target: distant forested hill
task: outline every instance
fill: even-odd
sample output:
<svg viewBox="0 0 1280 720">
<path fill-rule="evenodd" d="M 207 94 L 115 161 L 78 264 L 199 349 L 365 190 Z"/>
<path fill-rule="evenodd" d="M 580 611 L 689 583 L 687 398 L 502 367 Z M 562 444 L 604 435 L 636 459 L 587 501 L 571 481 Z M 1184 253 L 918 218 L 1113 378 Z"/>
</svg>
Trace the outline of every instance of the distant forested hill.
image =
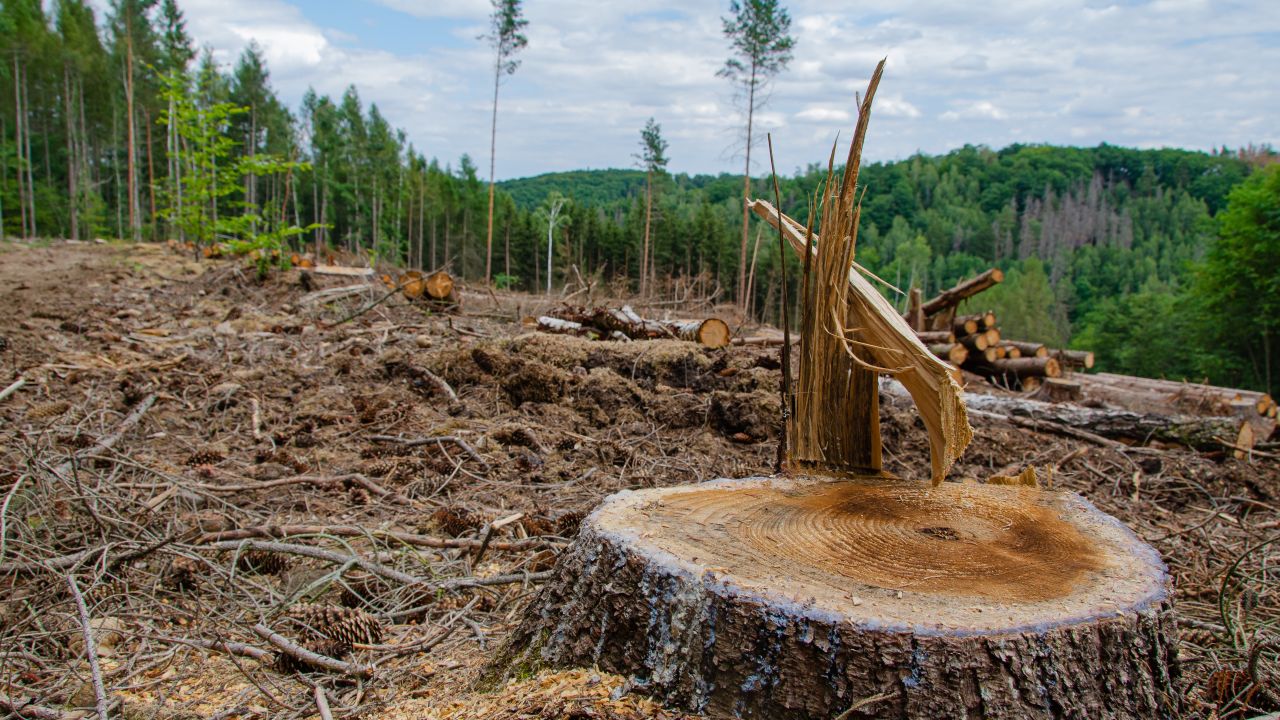
<svg viewBox="0 0 1280 720">
<path fill-rule="evenodd" d="M 948 153 L 866 165 L 860 178 L 866 190 L 858 260 L 901 288 L 920 286 L 928 295 L 995 264 L 1006 270 L 1008 282 L 980 299 L 999 312 L 1007 334 L 1021 338 L 1094 347 L 1106 369 L 1153 375 L 1215 377 L 1222 382 L 1269 384 L 1266 362 L 1223 358 L 1225 350 L 1194 334 L 1197 273 L 1220 231 L 1215 217 L 1227 207 L 1229 195 L 1256 169 L 1274 160 L 1274 154 L 1210 153 L 1172 149 L 1142 150 L 1104 145 L 1092 148 L 1016 145 L 999 150 L 970 146 Z M 678 277 L 703 272 L 728 293 L 738 266 L 741 175 L 678 175 L 664 178 L 659 194 L 654 232 L 657 274 Z M 578 236 L 588 267 L 634 270 L 643 224 L 644 175 L 636 170 L 601 170 L 548 174 L 501 184 L 520 207 L 531 208 L 554 191 L 570 198 L 581 219 L 567 235 Z M 763 241 L 759 247 L 752 302 L 765 317 L 776 317 L 777 257 L 775 244 Z M 826 172 L 816 165 L 782 181 L 783 205 L 802 220 Z M 763 179 L 755 184 L 757 193 L 772 195 Z"/>
</svg>

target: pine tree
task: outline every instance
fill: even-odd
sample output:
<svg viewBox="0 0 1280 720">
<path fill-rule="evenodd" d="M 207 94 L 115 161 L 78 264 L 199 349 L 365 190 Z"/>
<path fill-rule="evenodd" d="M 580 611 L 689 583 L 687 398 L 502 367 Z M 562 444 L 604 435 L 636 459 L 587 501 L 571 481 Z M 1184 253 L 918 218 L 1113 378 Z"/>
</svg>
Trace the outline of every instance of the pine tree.
<svg viewBox="0 0 1280 720">
<path fill-rule="evenodd" d="M 494 206 L 496 149 L 496 128 L 499 86 L 502 76 L 514 74 L 520 61 L 513 59 L 515 54 L 527 45 L 527 39 L 522 31 L 529 23 L 522 17 L 521 0 L 491 0 L 493 8 L 490 33 L 483 37 L 490 42 L 495 54 L 493 108 L 491 130 L 490 167 L 485 272 L 485 282 L 490 282 L 491 272 Z"/>
<path fill-rule="evenodd" d="M 651 116 L 641 131 L 641 151 L 636 156 L 646 173 L 645 217 L 644 235 L 640 269 L 640 293 L 642 297 L 648 297 L 650 276 L 654 271 L 651 264 L 651 222 L 654 191 L 655 175 L 661 177 L 669 160 L 666 155 L 668 144 L 661 134 L 661 127 Z"/>
<path fill-rule="evenodd" d="M 754 113 L 764 104 L 765 96 L 762 91 L 770 79 L 784 69 L 791 59 L 795 41 L 789 34 L 791 21 L 788 12 L 780 6 L 778 0 L 733 0 L 730 5 L 730 17 L 722 18 L 724 35 L 730 40 L 734 56 L 728 59 L 718 75 L 731 81 L 745 94 L 746 122 L 745 161 L 741 237 L 739 257 L 738 298 L 741 309 L 747 308 L 747 254 L 749 211 L 747 205 L 751 192 L 751 158 Z"/>
</svg>

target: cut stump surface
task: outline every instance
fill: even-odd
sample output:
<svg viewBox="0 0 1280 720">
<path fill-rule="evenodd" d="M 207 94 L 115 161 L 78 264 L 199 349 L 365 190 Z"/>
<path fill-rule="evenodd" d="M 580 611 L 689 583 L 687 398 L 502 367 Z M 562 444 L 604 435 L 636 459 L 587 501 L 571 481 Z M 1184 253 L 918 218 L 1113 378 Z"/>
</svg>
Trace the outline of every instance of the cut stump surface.
<svg viewBox="0 0 1280 720">
<path fill-rule="evenodd" d="M 556 574 L 492 668 L 491 677 L 546 666 L 597 666 L 623 675 L 670 704 L 720 717 L 828 719 L 869 698 L 847 717 L 922 718 L 1176 717 L 1177 650 L 1165 568 L 1156 552 L 1118 522 L 1077 495 L 1029 488 L 947 483 L 934 488 L 879 479 L 835 480 L 755 478 L 615 494 L 585 521 L 579 537 L 557 564 Z"/>
</svg>

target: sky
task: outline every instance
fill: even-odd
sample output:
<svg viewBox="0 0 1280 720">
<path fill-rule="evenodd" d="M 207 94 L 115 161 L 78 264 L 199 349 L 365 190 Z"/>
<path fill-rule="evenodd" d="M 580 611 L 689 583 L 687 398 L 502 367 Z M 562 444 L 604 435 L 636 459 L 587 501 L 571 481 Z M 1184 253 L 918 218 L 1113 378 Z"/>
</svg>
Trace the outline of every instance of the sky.
<svg viewBox="0 0 1280 720">
<path fill-rule="evenodd" d="M 1185 0 L 865 0 L 856 4 L 827 0 L 781 0 L 791 15 L 796 48 L 790 65 L 771 83 L 766 106 L 755 115 L 760 140 L 771 132 L 780 173 L 825 161 L 838 134 L 851 135 L 855 101 L 879 58 L 888 60 L 873 110 L 865 155 L 868 160 L 896 160 L 917 152 L 940 153 L 968 144 L 1038 143 L 1207 149 L 1280 142 L 1280 2 Z M 497 179 L 576 169 L 635 166 L 641 127 L 654 116 L 668 142 L 671 171 L 695 173 L 742 172 L 745 111 L 730 82 L 716 75 L 731 52 L 721 27 L 729 0 L 524 0 L 528 45 L 518 56 L 522 64 L 499 88 Z M 467 152 L 487 177 L 493 85 L 493 50 L 477 37 L 488 31 L 489 0 L 179 0 L 192 34 L 228 70 L 250 40 L 262 46 L 277 93 L 295 112 L 307 87 L 337 97 L 351 84 L 425 155 L 453 165 Z M 752 172 L 768 172 L 767 156 L 760 144 L 753 153 Z"/>
</svg>

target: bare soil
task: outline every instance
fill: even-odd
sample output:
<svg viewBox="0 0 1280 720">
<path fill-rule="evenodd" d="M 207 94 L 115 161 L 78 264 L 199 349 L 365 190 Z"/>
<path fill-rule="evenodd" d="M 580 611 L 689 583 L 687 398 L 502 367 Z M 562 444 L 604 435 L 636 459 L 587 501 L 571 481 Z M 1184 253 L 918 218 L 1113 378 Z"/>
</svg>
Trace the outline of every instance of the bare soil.
<svg viewBox="0 0 1280 720">
<path fill-rule="evenodd" d="M 0 389 L 21 377 L 27 383 L 0 404 L 0 485 L 4 544 L 0 551 L 0 703 L 33 703 L 73 718 L 97 703 L 76 595 L 84 600 L 108 702 L 121 717 L 318 717 L 318 692 L 336 717 L 425 718 L 680 718 L 630 693 L 620 679 L 590 671 L 545 673 L 489 695 L 468 684 L 515 624 L 583 514 L 612 491 L 771 473 L 779 408 L 777 348 L 737 347 L 714 351 L 677 341 L 615 343 L 527 333 L 519 318 L 554 303 L 536 297 L 463 290 L 463 307 L 445 311 L 401 300 L 372 289 L 331 303 L 309 303 L 297 269 L 259 280 L 242 260 L 194 261 L 161 246 L 0 244 Z M 1280 462 L 1167 447 L 1117 449 L 983 419 L 975 423 L 975 440 L 949 479 L 974 483 L 1034 466 L 1052 469 L 1052 486 L 1079 492 L 1160 549 L 1171 569 L 1182 623 L 1183 692 L 1192 717 L 1245 717 L 1275 706 L 1280 584 L 1276 582 L 1280 524 Z M 304 603 L 355 608 L 378 619 L 382 632 L 332 652 L 370 674 L 292 669 L 253 627 L 260 623 L 301 645 L 318 636 L 285 610 Z M 882 421 L 888 470 L 923 481 L 929 473 L 926 433 L 912 410 L 885 399 Z M 142 407 L 141 419 L 107 449 L 100 444 Z M 316 276 L 321 289 L 353 282 Z"/>
</svg>

